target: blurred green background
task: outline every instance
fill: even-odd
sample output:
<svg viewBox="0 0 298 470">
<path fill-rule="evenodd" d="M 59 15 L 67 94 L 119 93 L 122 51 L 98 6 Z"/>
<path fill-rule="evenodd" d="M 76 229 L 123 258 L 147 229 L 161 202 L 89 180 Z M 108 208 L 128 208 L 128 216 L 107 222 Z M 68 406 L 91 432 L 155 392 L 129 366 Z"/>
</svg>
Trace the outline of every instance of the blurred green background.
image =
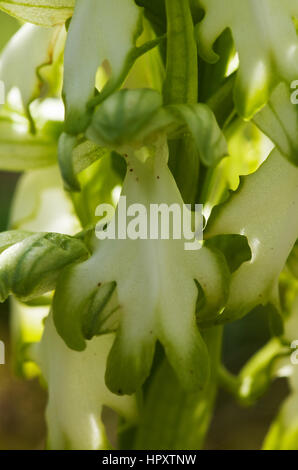
<svg viewBox="0 0 298 470">
<path fill-rule="evenodd" d="M 5 345 L 6 361 L 6 365 L 0 365 L 0 450 L 9 449 L 30 449 L 43 448 L 44 444 L 46 428 L 44 418 L 44 413 L 46 402 L 46 393 L 42 390 L 37 381 L 32 381 L 26 382 L 16 377 L 13 373 L 10 358 L 9 327 L 9 301 L 4 304 L 0 304 L 0 340 L 4 341 Z M 0 231 L 6 230 L 9 222 L 9 211 L 15 187 L 18 179 L 18 175 L 4 172 L 0 172 Z M 19 22 L 3 13 L 0 13 L 0 49 L 2 49 L 9 39 L 18 29 L 20 25 Z"/>
<path fill-rule="evenodd" d="M 44 447 L 46 429 L 44 417 L 46 402 L 46 394 L 36 380 L 25 382 L 13 374 L 10 357 L 9 326 L 9 303 L 0 304 L 0 340 L 5 341 L 6 351 L 6 365 L 0 365 L 0 450 L 9 449 L 40 449 Z M 217 403 L 216 410 L 207 439 L 206 449 L 259 449 L 269 425 L 278 410 L 279 404 L 288 393 L 286 381 L 278 380 L 273 385 L 268 393 L 254 406 L 250 408 L 242 408 L 235 403 L 233 399 L 224 392 L 220 392 Z M 252 353 L 265 343 L 269 336 L 267 322 L 264 316 L 259 313 L 253 313 L 242 320 L 226 327 L 224 336 L 223 355 L 226 366 L 233 372 L 237 372 Z M 0 172 L 0 231 L 6 230 L 9 222 L 9 210 L 12 200 L 14 189 L 17 183 L 18 175 L 4 172 Z M 19 26 L 19 22 L 0 12 L 0 50 Z"/>
<path fill-rule="evenodd" d="M 10 356 L 9 327 L 9 302 L 0 305 L 0 340 L 4 341 L 6 357 L 6 365 L 0 365 L 0 450 L 9 449 L 31 449 L 42 448 L 44 445 L 45 427 L 44 416 L 44 411 L 46 403 L 46 395 L 37 382 L 38 381 L 24 381 L 13 374 Z M 0 231 L 6 230 L 9 219 L 9 210 L 12 200 L 14 189 L 18 179 L 18 175 L 9 173 L 0 172 Z"/>
</svg>

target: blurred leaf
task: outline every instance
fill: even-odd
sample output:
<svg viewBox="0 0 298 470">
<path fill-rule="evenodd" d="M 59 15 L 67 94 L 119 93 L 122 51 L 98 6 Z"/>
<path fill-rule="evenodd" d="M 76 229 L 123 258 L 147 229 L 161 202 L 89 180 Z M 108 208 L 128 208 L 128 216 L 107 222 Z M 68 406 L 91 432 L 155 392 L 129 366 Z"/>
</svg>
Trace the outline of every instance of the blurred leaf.
<svg viewBox="0 0 298 470">
<path fill-rule="evenodd" d="M 0 0 L 0 8 L 7 13 L 18 18 L 23 21 L 34 23 L 43 26 L 52 26 L 63 23 L 72 15 L 75 2 L 75 0 Z"/>
<path fill-rule="evenodd" d="M 273 339 L 268 343 L 253 356 L 242 369 L 239 376 L 240 381 L 240 385 L 238 394 L 238 398 L 242 404 L 251 405 L 257 401 L 268 389 L 274 379 L 275 375 L 274 365 L 276 365 L 276 361 L 282 357 L 289 355 L 289 349 L 283 346 L 281 342 L 277 339 Z"/>
<path fill-rule="evenodd" d="M 49 72 L 43 74 L 43 69 L 54 63 L 58 60 L 61 55 L 63 49 L 64 37 L 65 31 L 59 27 L 55 28 L 45 28 L 28 24 L 24 24 L 10 40 L 2 52 L 0 59 L 0 79 L 4 82 L 6 94 L 15 86 L 20 90 L 23 105 L 29 113 L 28 106 L 32 100 L 44 94 L 49 92 L 49 86 L 50 82 L 59 80 L 59 75 L 54 67 L 52 73 L 55 77 L 49 75 Z"/>
<path fill-rule="evenodd" d="M 32 233 L 25 231 L 15 230 L 11 230 L 13 231 L 8 231 L 0 233 L 0 253 L 1 253 L 8 248 L 13 245 L 22 241 L 32 235 Z"/>
<path fill-rule="evenodd" d="M 59 274 L 62 269 L 69 264 L 87 257 L 88 252 L 85 246 L 81 241 L 69 236 L 53 233 L 33 234 L 3 251 L 0 256 L 0 299 L 2 303 L 11 292 L 22 300 L 30 300 L 54 289 Z"/>
<path fill-rule="evenodd" d="M 40 132 L 34 135 L 30 134 L 27 129 L 20 127 L 16 122 L 0 117 L 0 169 L 8 171 L 21 171 L 46 167 L 55 164 L 57 160 L 57 143 L 49 136 Z"/>
</svg>

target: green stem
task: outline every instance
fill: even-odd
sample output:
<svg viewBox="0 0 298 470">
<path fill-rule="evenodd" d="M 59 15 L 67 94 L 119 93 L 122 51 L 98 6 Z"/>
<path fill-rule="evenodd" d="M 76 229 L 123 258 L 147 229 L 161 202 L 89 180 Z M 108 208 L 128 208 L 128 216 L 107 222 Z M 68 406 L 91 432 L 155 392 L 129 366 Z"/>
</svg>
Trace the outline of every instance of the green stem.
<svg viewBox="0 0 298 470">
<path fill-rule="evenodd" d="M 217 390 L 217 370 L 220 362 L 221 348 L 222 328 L 217 328 L 208 329 L 203 335 L 209 350 L 211 367 L 210 378 L 204 389 L 194 393 L 190 393 L 184 390 L 167 361 L 163 360 L 155 373 L 144 401 L 136 438 L 135 449 L 153 449 L 158 450 L 167 449 L 176 450 L 180 449 L 191 450 L 203 448 L 205 439 L 213 413 Z"/>
<path fill-rule="evenodd" d="M 117 78 L 116 80 L 110 79 L 107 84 L 103 89 L 101 93 L 99 93 L 87 103 L 87 109 L 92 112 L 94 108 L 100 104 L 112 94 L 119 89 L 124 82 L 128 74 L 136 60 L 143 55 L 162 43 L 165 39 L 165 35 L 162 36 L 149 41 L 138 47 L 136 47 L 129 53 L 124 65 L 122 72 Z"/>
<path fill-rule="evenodd" d="M 193 104 L 197 102 L 198 90 L 198 60 L 196 43 L 194 35 L 194 29 L 191 12 L 188 0 L 166 0 L 167 28 L 167 48 L 166 75 L 163 90 L 164 104 Z M 196 202 L 196 197 L 200 166 L 199 163 L 199 157 L 194 147 L 192 138 L 187 136 L 181 139 L 177 139 L 169 142 L 169 148 L 170 154 L 169 165 L 185 203 L 192 204 Z"/>
<path fill-rule="evenodd" d="M 220 365 L 218 369 L 218 376 L 219 384 L 222 388 L 224 390 L 233 396 L 237 399 L 239 398 L 239 395 L 240 381 L 239 377 L 234 375 L 227 370 L 223 365 Z"/>
<path fill-rule="evenodd" d="M 167 54 L 166 75 L 163 92 L 165 104 L 178 104 L 187 103 L 192 104 L 197 102 L 198 73 L 197 50 L 194 34 L 194 28 L 189 4 L 189 0 L 166 0 L 167 26 Z"/>
</svg>

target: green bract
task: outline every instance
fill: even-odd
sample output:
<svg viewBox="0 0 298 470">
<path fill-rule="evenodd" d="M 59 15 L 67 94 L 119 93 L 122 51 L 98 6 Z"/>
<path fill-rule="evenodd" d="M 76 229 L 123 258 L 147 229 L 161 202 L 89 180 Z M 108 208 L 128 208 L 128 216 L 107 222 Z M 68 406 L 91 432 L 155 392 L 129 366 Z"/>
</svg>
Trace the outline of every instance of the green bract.
<svg viewBox="0 0 298 470">
<path fill-rule="evenodd" d="M 211 110 L 205 104 L 187 105 L 178 105 L 162 106 L 162 99 L 160 94 L 155 91 L 147 89 L 138 90 L 121 90 L 105 100 L 101 105 L 96 108 L 86 132 L 87 139 L 97 144 L 97 158 L 112 150 L 124 153 L 127 146 L 136 148 L 145 144 L 151 145 L 157 139 L 161 132 L 167 132 L 173 136 L 185 133 L 190 134 L 194 147 L 199 154 L 203 163 L 208 166 L 215 166 L 228 152 L 224 137 Z M 77 138 L 63 132 L 60 138 L 59 145 L 59 162 L 61 171 L 66 187 L 71 190 L 76 191 L 80 189 L 76 174 L 95 160 L 93 153 L 91 159 L 86 159 L 80 155 L 81 168 L 79 168 L 76 155 L 78 144 Z"/>
<path fill-rule="evenodd" d="M 46 234 L 33 234 L 14 244 L 2 252 L 0 256 L 1 269 L 0 284 L 0 299 L 3 303 L 10 293 L 14 293 L 18 297 L 24 300 L 39 296 L 54 289 L 59 272 L 62 269 L 68 264 L 88 256 L 88 252 L 84 244 L 79 240 L 63 235 L 52 233 Z M 4 244 L 7 244 L 7 237 L 4 233 Z"/>
<path fill-rule="evenodd" d="M 174 136 L 180 133 L 190 133 L 202 160 L 208 167 L 214 165 L 228 153 L 226 143 L 213 114 L 207 106 L 202 104 L 190 105 L 171 105 L 162 107 L 162 98 L 160 94 L 147 88 L 140 90 L 122 90 L 107 99 L 95 112 L 87 132 L 87 136 L 102 146 L 106 145 L 113 148 L 120 148 L 124 145 L 140 145 L 144 142 L 149 144 L 157 137 L 160 132 L 165 131 Z"/>
</svg>

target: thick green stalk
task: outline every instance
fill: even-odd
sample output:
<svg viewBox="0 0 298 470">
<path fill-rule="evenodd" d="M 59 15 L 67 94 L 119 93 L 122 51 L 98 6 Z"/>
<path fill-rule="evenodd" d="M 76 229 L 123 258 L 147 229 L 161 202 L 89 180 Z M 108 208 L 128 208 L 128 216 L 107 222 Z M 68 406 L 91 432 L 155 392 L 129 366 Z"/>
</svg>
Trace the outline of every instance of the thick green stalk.
<svg viewBox="0 0 298 470">
<path fill-rule="evenodd" d="M 198 89 L 198 67 L 197 48 L 194 33 L 194 27 L 188 0 L 184 1 L 178 0 L 166 0 L 167 28 L 167 50 L 166 75 L 163 90 L 164 104 L 192 104 L 197 103 Z M 194 203 L 197 192 L 197 186 L 199 175 L 199 157 L 194 148 L 192 138 L 186 137 L 169 142 L 170 156 L 169 166 L 174 176 L 185 203 Z"/>
<path fill-rule="evenodd" d="M 158 450 L 167 449 L 176 450 L 180 449 L 193 450 L 203 448 L 206 434 L 212 417 L 217 390 L 217 372 L 220 359 L 221 349 L 222 327 L 205 330 L 204 338 L 209 350 L 211 366 L 211 372 L 209 380 L 204 390 L 193 393 L 186 392 L 183 388 L 166 360 L 161 363 L 156 372 L 150 385 L 141 414 L 141 420 L 138 428 L 135 448 L 140 449 L 154 449 Z"/>
<path fill-rule="evenodd" d="M 166 76 L 163 95 L 165 104 L 180 104 L 185 103 L 192 104 L 197 102 L 198 71 L 197 60 L 197 49 L 194 35 L 194 31 L 192 18 L 188 0 L 166 0 L 167 26 L 167 53 Z"/>
</svg>

